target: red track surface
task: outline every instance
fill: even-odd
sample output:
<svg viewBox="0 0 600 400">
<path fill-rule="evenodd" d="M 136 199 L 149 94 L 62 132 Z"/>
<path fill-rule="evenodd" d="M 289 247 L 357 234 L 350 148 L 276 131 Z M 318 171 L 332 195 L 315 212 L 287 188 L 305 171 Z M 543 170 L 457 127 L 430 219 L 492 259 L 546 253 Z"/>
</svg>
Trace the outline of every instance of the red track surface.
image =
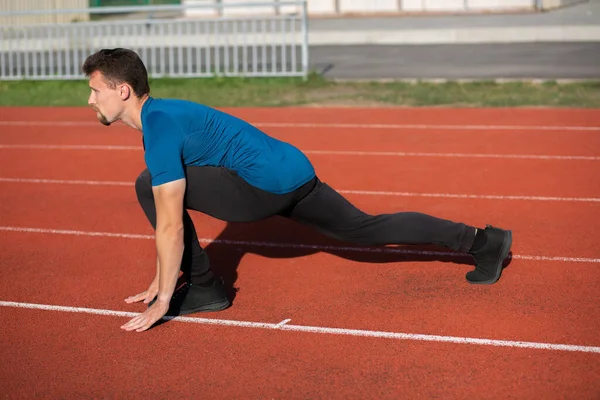
<svg viewBox="0 0 600 400">
<path fill-rule="evenodd" d="M 0 337 L 0 392 L 8 398 L 150 397 L 155 398 L 545 398 L 600 398 L 600 243 L 600 185 L 600 114 L 597 110 L 301 109 L 228 109 L 252 122 L 267 123 L 264 130 L 305 150 L 422 153 L 445 153 L 436 155 L 359 155 L 309 154 L 321 178 L 337 189 L 384 192 L 347 194 L 351 201 L 368 212 L 418 211 L 479 226 L 489 223 L 514 230 L 513 258 L 499 282 L 491 286 L 469 286 L 463 275 L 472 268 L 464 257 L 362 252 L 355 250 L 298 249 L 293 245 L 354 246 L 329 240 L 308 229 L 276 218 L 256 224 L 227 224 L 193 213 L 200 238 L 221 240 L 207 246 L 216 271 L 238 288 L 232 308 L 219 313 L 191 315 L 204 318 L 277 324 L 290 318 L 289 325 L 365 331 L 360 337 L 328 331 L 320 333 L 170 321 L 142 334 L 126 333 L 118 327 L 131 317 L 60 310 L 24 309 L 2 302 L 3 333 Z M 140 313 L 145 306 L 124 304 L 123 298 L 145 289 L 154 272 L 155 246 L 151 239 L 90 236 L 90 232 L 153 234 L 136 201 L 133 186 L 19 182 L 8 182 L 5 178 L 132 182 L 144 167 L 141 150 L 10 148 L 1 145 L 88 145 L 141 146 L 140 134 L 122 126 L 107 128 L 96 123 L 90 109 L 0 109 L 0 301 Z M 374 331 L 530 342 L 539 348 L 459 343 L 365 336 Z M 451 157 L 446 153 L 508 155 L 587 156 L 593 159 L 563 159 Z M 9 227 L 81 231 L 81 235 L 5 230 Z M 587 346 L 577 351 L 541 348 L 544 343 Z M 419 196 L 428 193 L 476 196 L 469 198 Z M 268 242 L 261 246 L 230 241 Z M 526 201 L 505 196 L 531 196 Z"/>
</svg>

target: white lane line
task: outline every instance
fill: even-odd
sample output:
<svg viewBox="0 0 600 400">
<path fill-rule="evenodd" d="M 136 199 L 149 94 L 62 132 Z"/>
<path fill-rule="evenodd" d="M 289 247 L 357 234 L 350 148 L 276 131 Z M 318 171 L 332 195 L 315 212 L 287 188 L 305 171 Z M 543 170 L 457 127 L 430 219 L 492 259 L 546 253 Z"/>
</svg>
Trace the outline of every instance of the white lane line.
<svg viewBox="0 0 600 400">
<path fill-rule="evenodd" d="M 54 150 L 126 150 L 141 151 L 143 150 L 142 146 L 109 145 L 61 145 L 39 144 L 0 144 L 0 149 L 31 149 Z"/>
<path fill-rule="evenodd" d="M 24 232 L 31 233 L 57 234 L 81 236 L 88 236 L 111 237 L 119 238 L 142 239 L 154 239 L 154 235 L 140 234 L 117 233 L 103 232 L 80 231 L 76 230 L 47 229 L 43 228 L 30 228 L 20 227 L 0 226 L 0 231 Z"/>
<path fill-rule="evenodd" d="M 373 129 L 408 130 L 480 130 L 539 131 L 600 131 L 600 126 L 575 126 L 541 125 L 467 125 L 442 124 L 438 125 L 432 124 L 380 124 L 358 123 L 310 123 L 288 122 L 260 122 L 250 122 L 257 127 L 280 128 L 325 128 L 348 129 Z M 0 126 L 95 126 L 102 127 L 99 122 L 95 121 L 5 121 L 0 121 Z"/>
<path fill-rule="evenodd" d="M 576 345 L 533 342 L 488 339 L 421 334 L 366 330 L 323 327 L 286 324 L 291 320 L 285 320 L 278 324 L 257 322 L 188 317 L 163 317 L 164 320 L 170 320 L 188 323 L 234 327 L 290 331 L 318 334 L 341 335 L 376 338 L 418 341 L 451 343 L 467 345 L 480 345 L 501 347 L 524 348 L 539 350 L 546 350 L 591 353 L 600 353 L 600 347 Z M 0 301 L 0 307 L 21 308 L 39 310 L 100 315 L 118 317 L 136 317 L 139 313 L 100 309 L 27 303 L 4 301 Z"/>
<path fill-rule="evenodd" d="M 462 194 L 434 193 L 393 192 L 377 191 L 339 190 L 337 191 L 344 194 L 370 195 L 379 196 L 390 196 L 413 197 L 429 197 L 448 198 L 471 199 L 483 199 L 506 200 L 547 201 L 580 202 L 600 202 L 600 198 L 565 197 L 533 196 L 498 195 L 484 195 Z"/>
<path fill-rule="evenodd" d="M 212 244 L 238 246 L 280 248 L 303 249 L 317 251 L 340 252 L 354 252 L 388 254 L 397 254 L 427 256 L 436 256 L 471 257 L 464 254 L 447 251 L 436 251 L 416 250 L 404 248 L 384 247 L 331 246 L 325 245 L 317 245 L 294 243 L 284 243 L 252 241 L 216 239 L 208 238 L 199 238 L 199 241 L 204 244 Z M 80 236 L 114 237 L 119 238 L 142 239 L 154 239 L 154 235 L 101 232 L 94 232 L 74 230 L 39 228 L 4 226 L 0 226 L 0 231 L 27 233 L 56 234 Z M 564 262 L 595 263 L 600 263 L 600 258 L 565 257 L 559 256 L 551 256 L 519 255 L 513 254 L 508 257 L 515 259 L 541 261 Z"/>
<path fill-rule="evenodd" d="M 292 128 L 315 128 L 370 129 L 397 129 L 420 130 L 520 130 L 540 130 L 559 131 L 563 130 L 576 131 L 600 131 L 600 126 L 550 126 L 506 125 L 454 125 L 442 124 L 438 125 L 424 124 L 372 124 L 328 123 L 277 123 L 261 122 L 254 125 L 265 127 Z"/>
<path fill-rule="evenodd" d="M 426 157 L 433 158 L 437 157 L 446 158 L 473 158 L 506 159 L 523 159 L 546 160 L 581 160 L 596 161 L 600 160 L 600 156 L 557 155 L 538 155 L 516 154 L 499 154 L 477 153 L 448 153 L 426 152 L 391 152 L 369 151 L 348 151 L 326 150 L 303 150 L 304 154 L 321 155 L 344 156 L 364 156 L 387 157 Z M 0 144 L 0 149 L 28 149 L 51 150 L 78 150 L 139 151 L 143 150 L 141 146 L 93 145 L 60 145 L 38 144 Z"/>
<path fill-rule="evenodd" d="M 0 177 L 0 182 L 19 183 L 39 183 L 54 184 L 77 185 L 107 186 L 132 186 L 135 184 L 131 182 L 115 181 L 103 181 L 81 180 L 68 180 L 46 179 L 13 178 Z"/>
<path fill-rule="evenodd" d="M 447 153 L 425 152 L 390 152 L 346 151 L 312 150 L 304 150 L 305 153 L 319 155 L 339 155 L 360 156 L 393 157 L 431 157 L 454 158 L 480 158 L 503 159 L 524 159 L 547 160 L 583 160 L 596 161 L 600 160 L 600 156 L 579 156 L 575 155 L 571 156 L 561 155 L 538 155 L 516 154 L 498 154 L 476 153 Z"/>
<path fill-rule="evenodd" d="M 283 326 L 287 324 L 292 320 L 290 319 L 286 319 L 280 322 L 280 323 L 276 325 L 276 328 L 279 329 L 283 327 Z"/>
<path fill-rule="evenodd" d="M 0 126 L 98 126 L 99 122 L 85 121 L 20 121 L 16 120 L 12 121 L 8 121 L 0 121 Z"/>
<path fill-rule="evenodd" d="M 336 191 L 342 194 L 349 194 L 373 196 L 423 197 L 469 199 L 514 200 L 537 201 L 587 202 L 600 202 L 600 198 L 574 197 L 525 196 L 505 195 L 486 195 L 464 194 L 438 193 L 393 192 L 383 191 L 340 190 Z M 39 183 L 54 184 L 77 185 L 110 186 L 134 186 L 133 182 L 105 181 L 81 180 L 36 179 L 32 178 L 16 178 L 0 177 L 0 182 L 19 183 Z"/>
</svg>

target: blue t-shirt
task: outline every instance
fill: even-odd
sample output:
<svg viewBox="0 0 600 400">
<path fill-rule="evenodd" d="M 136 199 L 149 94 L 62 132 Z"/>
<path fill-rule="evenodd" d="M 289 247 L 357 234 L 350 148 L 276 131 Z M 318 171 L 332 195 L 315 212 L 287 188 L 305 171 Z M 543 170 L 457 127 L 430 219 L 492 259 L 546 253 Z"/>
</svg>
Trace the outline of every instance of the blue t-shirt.
<svg viewBox="0 0 600 400">
<path fill-rule="evenodd" d="M 248 183 L 260 189 L 277 194 L 289 193 L 312 179 L 315 175 L 314 168 L 306 156 L 294 146 L 271 137 L 248 123 L 233 116 L 207 106 L 184 100 L 168 99 L 157 99 L 150 97 L 143 105 L 141 115 L 145 160 L 151 176 L 153 186 L 185 178 L 185 166 L 219 166 L 233 170 Z"/>
</svg>

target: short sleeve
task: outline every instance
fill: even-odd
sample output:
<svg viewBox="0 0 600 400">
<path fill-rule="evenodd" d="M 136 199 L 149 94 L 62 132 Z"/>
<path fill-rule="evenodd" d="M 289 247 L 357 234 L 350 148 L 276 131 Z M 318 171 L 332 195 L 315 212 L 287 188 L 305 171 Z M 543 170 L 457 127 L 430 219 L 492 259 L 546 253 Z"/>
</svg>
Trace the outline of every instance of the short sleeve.
<svg viewBox="0 0 600 400">
<path fill-rule="evenodd" d="M 180 126 L 168 114 L 161 112 L 153 112 L 146 117 L 143 129 L 145 153 L 145 161 L 152 180 L 152 186 L 156 186 L 176 180 L 185 178 L 185 174 L 182 157 L 182 147 L 184 134 Z"/>
</svg>

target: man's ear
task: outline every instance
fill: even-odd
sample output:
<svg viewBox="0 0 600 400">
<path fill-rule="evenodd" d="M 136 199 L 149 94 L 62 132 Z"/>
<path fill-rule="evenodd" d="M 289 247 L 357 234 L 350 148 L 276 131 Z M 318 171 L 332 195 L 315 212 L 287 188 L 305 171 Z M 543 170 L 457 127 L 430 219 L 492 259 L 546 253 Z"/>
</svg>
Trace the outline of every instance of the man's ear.
<svg viewBox="0 0 600 400">
<path fill-rule="evenodd" d="M 118 88 L 120 98 L 123 100 L 128 100 L 132 93 L 132 90 L 130 86 L 126 84 L 120 84 Z"/>
</svg>

